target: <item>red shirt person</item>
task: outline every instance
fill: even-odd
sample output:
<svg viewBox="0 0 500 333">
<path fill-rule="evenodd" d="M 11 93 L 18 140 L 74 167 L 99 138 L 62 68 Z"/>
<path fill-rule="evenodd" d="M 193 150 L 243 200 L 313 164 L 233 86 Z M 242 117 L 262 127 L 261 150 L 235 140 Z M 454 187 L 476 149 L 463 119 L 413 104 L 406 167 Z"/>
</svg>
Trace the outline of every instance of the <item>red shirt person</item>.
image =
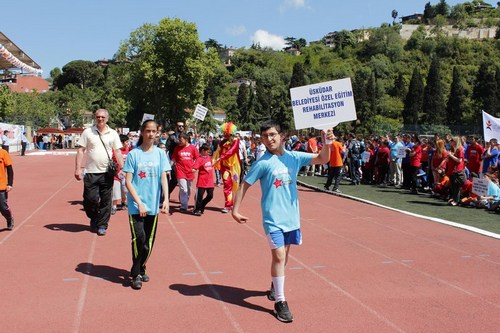
<svg viewBox="0 0 500 333">
<path fill-rule="evenodd" d="M 472 137 L 472 141 L 469 145 L 465 154 L 465 159 L 468 163 L 467 166 L 470 172 L 475 172 L 473 173 L 479 174 L 481 170 L 481 156 L 482 156 L 484 152 L 484 148 L 478 143 L 477 144 L 477 139 L 476 137 Z"/>
<path fill-rule="evenodd" d="M 199 153 L 195 146 L 189 143 L 189 136 L 185 133 L 181 133 L 179 136 L 179 143 L 175 148 L 172 155 L 172 163 L 175 163 L 176 172 L 176 176 L 179 186 L 179 200 L 181 204 L 180 208 L 181 212 L 186 212 L 188 208 L 189 199 L 191 191 L 191 187 L 194 176 L 193 168 L 195 161 L 199 156 Z"/>
</svg>

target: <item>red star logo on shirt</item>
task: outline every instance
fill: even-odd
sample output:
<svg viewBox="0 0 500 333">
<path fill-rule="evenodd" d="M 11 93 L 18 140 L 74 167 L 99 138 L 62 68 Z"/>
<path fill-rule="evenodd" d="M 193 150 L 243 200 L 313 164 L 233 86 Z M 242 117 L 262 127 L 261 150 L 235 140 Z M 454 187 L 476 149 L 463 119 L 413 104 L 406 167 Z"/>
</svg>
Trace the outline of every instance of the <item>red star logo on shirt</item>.
<svg viewBox="0 0 500 333">
<path fill-rule="evenodd" d="M 279 179 L 276 179 L 273 183 L 273 184 L 276 188 L 280 188 L 278 187 L 283 186 L 283 181 Z"/>
<path fill-rule="evenodd" d="M 139 174 L 138 174 L 141 179 L 145 178 L 146 176 L 146 172 L 142 171 L 140 171 Z"/>
</svg>

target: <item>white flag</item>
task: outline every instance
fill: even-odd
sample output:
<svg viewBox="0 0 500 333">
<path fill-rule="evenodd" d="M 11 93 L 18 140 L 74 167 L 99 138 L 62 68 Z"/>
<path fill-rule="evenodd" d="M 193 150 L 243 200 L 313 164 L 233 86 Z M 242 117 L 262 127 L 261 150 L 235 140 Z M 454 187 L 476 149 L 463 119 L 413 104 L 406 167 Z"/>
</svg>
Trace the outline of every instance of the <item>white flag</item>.
<svg viewBox="0 0 500 333">
<path fill-rule="evenodd" d="M 494 138 L 500 141 L 500 118 L 496 118 L 483 111 L 482 110 L 483 118 L 483 129 L 484 137 L 485 141 L 489 141 Z"/>
</svg>

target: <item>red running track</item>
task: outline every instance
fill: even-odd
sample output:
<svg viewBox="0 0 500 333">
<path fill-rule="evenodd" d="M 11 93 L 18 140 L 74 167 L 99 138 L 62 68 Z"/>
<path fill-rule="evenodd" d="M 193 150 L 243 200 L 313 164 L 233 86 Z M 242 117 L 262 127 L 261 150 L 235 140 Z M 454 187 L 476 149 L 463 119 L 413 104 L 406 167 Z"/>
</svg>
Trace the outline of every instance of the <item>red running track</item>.
<svg viewBox="0 0 500 333">
<path fill-rule="evenodd" d="M 216 189 L 215 197 L 202 218 L 177 212 L 170 216 L 162 215 L 153 254 L 148 264 L 149 282 L 139 291 L 132 290 L 127 277 L 131 262 L 130 237 L 126 212 L 120 211 L 112 218 L 107 236 L 99 237 L 88 231 L 88 222 L 81 206 L 82 183 L 73 179 L 74 155 L 14 156 L 15 186 L 9 198 L 16 220 L 14 231 L 0 230 L 0 265 L 2 272 L 0 315 L 2 332 L 274 332 L 278 331 L 297 332 L 498 332 L 500 325 L 500 242 L 496 239 L 358 202 L 303 188 L 300 192 L 304 245 L 291 249 L 291 259 L 287 267 L 286 296 L 296 321 L 290 324 L 281 323 L 271 314 L 272 304 L 264 294 L 270 283 L 270 255 L 260 221 L 260 188 L 254 185 L 247 194 L 242 211 L 252 219 L 245 225 L 240 225 L 219 211 L 223 207 L 222 189 Z M 178 207 L 174 191 L 172 206 Z"/>
</svg>

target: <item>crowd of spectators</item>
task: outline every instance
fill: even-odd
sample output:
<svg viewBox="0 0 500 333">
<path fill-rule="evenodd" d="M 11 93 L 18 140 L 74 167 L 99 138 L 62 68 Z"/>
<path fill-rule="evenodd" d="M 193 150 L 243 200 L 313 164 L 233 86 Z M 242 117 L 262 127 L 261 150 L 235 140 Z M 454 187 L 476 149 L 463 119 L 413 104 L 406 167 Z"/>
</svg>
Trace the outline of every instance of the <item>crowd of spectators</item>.
<svg viewBox="0 0 500 333">
<path fill-rule="evenodd" d="M 477 136 L 454 136 L 448 135 L 441 137 L 437 134 L 432 136 L 424 135 L 392 135 L 363 137 L 352 133 L 336 137 L 340 145 L 331 146 L 331 154 L 339 153 L 342 158 L 341 178 L 353 185 L 363 184 L 384 187 L 393 187 L 416 195 L 426 194 L 438 199 L 445 200 L 452 206 L 471 206 L 499 211 L 500 199 L 499 176 L 499 146 L 496 138 L 483 143 Z M 301 172 L 301 176 L 328 176 L 324 189 L 329 191 L 332 181 L 328 169 L 336 170 L 338 166 L 325 165 L 315 172 L 304 168 Z M 291 136 L 288 141 L 287 148 L 307 152 L 310 138 Z M 473 192 L 474 177 L 487 183 L 487 193 L 478 194 Z M 322 142 L 316 142 L 315 147 L 321 147 Z M 339 193 L 338 184 L 332 190 Z"/>
</svg>

